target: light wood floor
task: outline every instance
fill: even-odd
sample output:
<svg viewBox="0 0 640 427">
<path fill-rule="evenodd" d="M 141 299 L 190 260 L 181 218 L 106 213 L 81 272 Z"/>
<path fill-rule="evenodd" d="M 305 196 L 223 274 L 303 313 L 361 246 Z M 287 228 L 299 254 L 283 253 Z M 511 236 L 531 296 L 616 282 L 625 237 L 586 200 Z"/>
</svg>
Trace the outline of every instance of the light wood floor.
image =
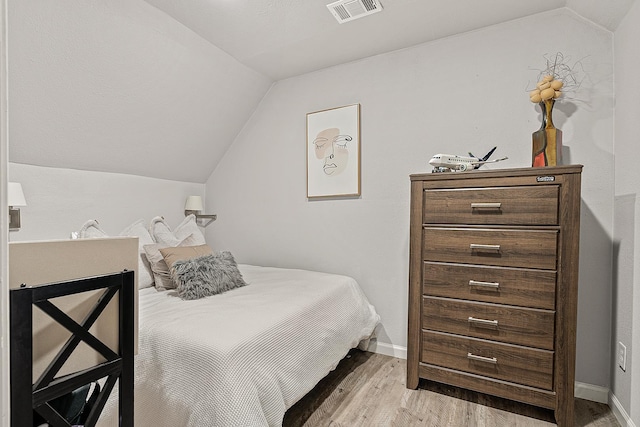
<svg viewBox="0 0 640 427">
<path fill-rule="evenodd" d="M 555 426 L 553 412 L 547 410 L 453 387 L 421 380 L 418 390 L 410 390 L 405 387 L 406 364 L 404 360 L 378 354 L 354 350 L 312 391 L 286 413 L 283 427 L 316 426 L 347 427 L 373 427 L 446 426 L 483 427 L 515 426 L 522 427 L 540 427 Z M 619 426 L 607 405 L 576 398 L 576 427 L 604 427 Z"/>
</svg>

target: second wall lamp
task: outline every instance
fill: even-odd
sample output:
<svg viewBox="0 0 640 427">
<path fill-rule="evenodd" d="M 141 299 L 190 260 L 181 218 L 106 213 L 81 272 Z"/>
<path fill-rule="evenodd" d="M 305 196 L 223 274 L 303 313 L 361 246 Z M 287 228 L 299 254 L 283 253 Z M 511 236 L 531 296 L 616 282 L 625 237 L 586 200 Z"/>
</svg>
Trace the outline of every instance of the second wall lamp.
<svg viewBox="0 0 640 427">
<path fill-rule="evenodd" d="M 192 214 L 196 217 L 196 221 L 200 226 L 205 227 L 207 226 L 217 219 L 217 215 L 213 214 L 200 214 L 204 209 L 202 200 L 201 196 L 188 196 L 186 200 L 185 207 L 185 216 Z M 201 223 L 198 221 L 204 221 Z"/>
<path fill-rule="evenodd" d="M 12 182 L 8 182 L 8 195 L 9 217 L 9 231 L 15 231 L 19 230 L 21 226 L 20 211 L 17 207 L 26 206 L 26 200 L 20 183 Z"/>
</svg>

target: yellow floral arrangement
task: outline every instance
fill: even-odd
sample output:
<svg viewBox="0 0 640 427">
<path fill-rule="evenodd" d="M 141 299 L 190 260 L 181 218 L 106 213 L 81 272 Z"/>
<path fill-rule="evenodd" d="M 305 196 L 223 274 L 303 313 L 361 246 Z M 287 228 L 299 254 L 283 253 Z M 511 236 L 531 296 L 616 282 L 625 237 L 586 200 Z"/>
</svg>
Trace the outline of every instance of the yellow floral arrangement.
<svg viewBox="0 0 640 427">
<path fill-rule="evenodd" d="M 531 102 L 536 103 L 547 100 L 559 98 L 562 94 L 561 88 L 562 88 L 564 84 L 561 80 L 557 79 L 552 75 L 548 74 L 549 75 L 545 75 L 541 81 L 537 83 L 536 88 L 529 93 Z"/>
<path fill-rule="evenodd" d="M 567 60 L 561 52 L 557 52 L 553 58 L 545 57 L 547 67 L 539 72 L 539 81 L 536 85 L 535 89 L 529 91 L 530 102 L 537 104 L 544 101 L 555 100 L 562 96 L 565 92 L 578 90 L 580 83 L 576 76 L 582 65 L 581 61 L 576 62 L 572 67 L 567 64 Z"/>
</svg>

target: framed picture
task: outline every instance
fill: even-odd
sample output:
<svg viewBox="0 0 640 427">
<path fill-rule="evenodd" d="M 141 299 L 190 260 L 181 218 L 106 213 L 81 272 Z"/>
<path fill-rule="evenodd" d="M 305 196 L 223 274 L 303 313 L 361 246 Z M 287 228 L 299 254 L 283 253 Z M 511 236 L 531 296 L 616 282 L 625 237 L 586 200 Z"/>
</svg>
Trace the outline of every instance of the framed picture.
<svg viewBox="0 0 640 427">
<path fill-rule="evenodd" d="M 309 113 L 307 115 L 307 198 L 335 197 L 349 197 L 360 196 L 360 103 L 341 107 Z"/>
</svg>

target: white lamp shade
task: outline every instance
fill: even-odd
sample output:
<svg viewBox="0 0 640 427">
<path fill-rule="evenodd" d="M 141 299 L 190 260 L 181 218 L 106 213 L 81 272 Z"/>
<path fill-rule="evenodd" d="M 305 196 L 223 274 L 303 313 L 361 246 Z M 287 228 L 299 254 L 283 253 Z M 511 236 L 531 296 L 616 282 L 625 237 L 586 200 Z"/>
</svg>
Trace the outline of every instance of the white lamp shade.
<svg viewBox="0 0 640 427">
<path fill-rule="evenodd" d="M 25 206 L 27 205 L 23 191 L 20 183 L 10 182 L 8 184 L 8 205 L 12 207 L 21 206 Z"/>
<path fill-rule="evenodd" d="M 204 209 L 203 206 L 202 198 L 199 196 L 188 196 L 185 205 L 185 210 L 192 211 L 201 211 Z"/>
</svg>

